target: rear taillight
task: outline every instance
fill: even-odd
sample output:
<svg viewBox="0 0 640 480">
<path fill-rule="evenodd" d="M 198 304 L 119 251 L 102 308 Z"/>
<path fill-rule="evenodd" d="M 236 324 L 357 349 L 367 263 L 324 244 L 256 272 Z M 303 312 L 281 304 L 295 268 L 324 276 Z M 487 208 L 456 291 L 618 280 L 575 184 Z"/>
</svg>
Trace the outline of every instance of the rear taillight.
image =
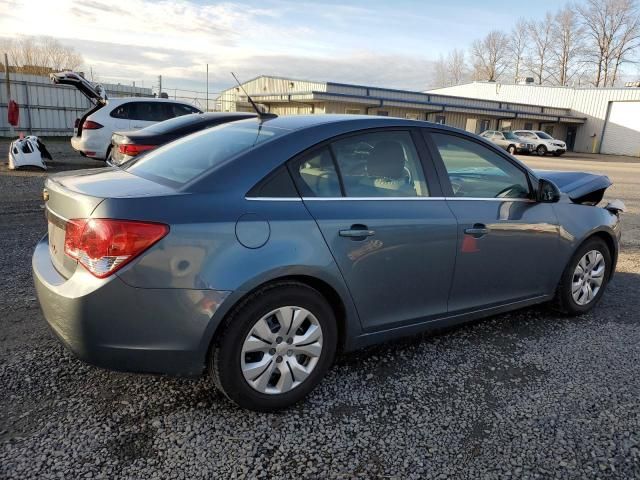
<svg viewBox="0 0 640 480">
<path fill-rule="evenodd" d="M 76 118 L 74 124 L 74 128 L 78 129 L 80 122 L 80 118 Z"/>
<path fill-rule="evenodd" d="M 119 153 L 130 156 L 136 156 L 141 153 L 156 148 L 156 145 L 146 145 L 124 144 L 120 144 L 118 147 Z"/>
<path fill-rule="evenodd" d="M 84 130 L 91 130 L 103 128 L 103 125 L 96 122 L 89 120 L 87 120 L 83 123 L 82 128 Z"/>
<path fill-rule="evenodd" d="M 169 233 L 169 227 L 163 224 L 125 220 L 105 219 L 74 219 L 68 221 L 66 225 L 64 250 L 67 255 L 82 264 L 90 273 L 99 278 L 105 278 L 121 268 Z"/>
</svg>

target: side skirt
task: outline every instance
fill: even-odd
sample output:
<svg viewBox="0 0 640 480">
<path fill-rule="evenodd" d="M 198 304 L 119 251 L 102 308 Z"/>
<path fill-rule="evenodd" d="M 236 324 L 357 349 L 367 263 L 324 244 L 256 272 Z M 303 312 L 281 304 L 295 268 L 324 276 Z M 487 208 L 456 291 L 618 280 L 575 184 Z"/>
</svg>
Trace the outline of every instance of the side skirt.
<svg viewBox="0 0 640 480">
<path fill-rule="evenodd" d="M 546 302 L 552 300 L 554 295 L 553 294 L 539 296 L 519 301 L 465 313 L 445 316 L 427 321 L 399 327 L 373 332 L 364 333 L 348 341 L 344 351 L 350 351 L 376 344 L 409 336 L 435 329 L 453 326 L 474 320 Z"/>
</svg>

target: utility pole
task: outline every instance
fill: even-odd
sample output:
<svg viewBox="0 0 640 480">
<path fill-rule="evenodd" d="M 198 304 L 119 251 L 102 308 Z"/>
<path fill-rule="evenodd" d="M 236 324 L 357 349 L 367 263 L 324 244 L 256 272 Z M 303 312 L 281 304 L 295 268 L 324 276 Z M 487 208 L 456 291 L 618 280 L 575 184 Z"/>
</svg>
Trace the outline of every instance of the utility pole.
<svg viewBox="0 0 640 480">
<path fill-rule="evenodd" d="M 206 110 L 208 113 L 209 109 L 209 67 L 207 62 L 206 67 Z"/>
<path fill-rule="evenodd" d="M 162 75 L 160 75 L 158 76 L 159 82 L 159 93 L 158 97 L 161 98 L 162 94 Z"/>
<path fill-rule="evenodd" d="M 11 100 L 10 81 L 9 65 L 8 61 L 8 57 L 7 53 L 4 53 L 5 73 L 6 90 L 7 98 L 7 106 Z M 9 123 L 9 128 L 10 136 L 13 137 L 14 133 L 14 126 Z"/>
</svg>

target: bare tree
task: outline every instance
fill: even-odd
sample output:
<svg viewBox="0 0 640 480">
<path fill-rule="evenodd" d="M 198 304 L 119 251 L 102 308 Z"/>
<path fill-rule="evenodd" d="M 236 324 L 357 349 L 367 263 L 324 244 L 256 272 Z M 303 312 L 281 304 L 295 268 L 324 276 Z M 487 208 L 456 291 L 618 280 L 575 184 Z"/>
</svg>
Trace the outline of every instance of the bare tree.
<svg viewBox="0 0 640 480">
<path fill-rule="evenodd" d="M 640 44 L 640 27 L 638 23 L 638 6 L 636 0 L 586 0 L 586 4 L 577 8 L 589 42 L 588 61 L 595 66 L 595 77 L 593 83 L 596 87 L 613 85 L 617 79 L 620 66 L 628 60 L 633 50 Z"/>
<path fill-rule="evenodd" d="M 439 88 L 449 86 L 448 77 L 448 70 L 446 62 L 442 54 L 441 54 L 438 59 L 434 64 L 431 81 L 435 88 Z"/>
<path fill-rule="evenodd" d="M 4 49 L 8 52 L 10 59 L 10 63 L 16 68 L 23 73 L 36 74 L 46 74 L 53 70 L 57 71 L 66 69 L 73 70 L 81 66 L 83 62 L 82 56 L 72 48 L 64 45 L 57 40 L 50 37 L 37 37 L 25 36 L 14 39 L 10 39 L 3 42 Z"/>
<path fill-rule="evenodd" d="M 546 82 L 548 78 L 548 64 L 552 46 L 552 27 L 553 17 L 547 12 L 544 19 L 536 22 L 529 22 L 529 32 L 531 40 L 531 47 L 530 56 L 528 60 L 530 71 L 534 76 L 538 84 L 542 84 Z"/>
<path fill-rule="evenodd" d="M 574 7 L 568 5 L 563 8 L 553 17 L 551 37 L 552 39 L 552 45 L 550 55 L 552 62 L 549 69 L 553 78 L 558 85 L 566 86 L 578 72 L 579 62 L 580 57 L 583 52 L 583 45 L 584 32 L 583 28 L 579 23 L 574 12 Z"/>
<path fill-rule="evenodd" d="M 462 49 L 453 49 L 447 57 L 447 65 L 448 81 L 450 85 L 458 85 L 462 83 L 466 80 L 468 74 L 465 53 Z"/>
<path fill-rule="evenodd" d="M 520 18 L 514 26 L 510 34 L 509 41 L 509 48 L 511 59 L 510 59 L 513 66 L 514 82 L 518 82 L 521 76 L 529 39 L 529 28 L 527 23 L 524 19 Z"/>
<path fill-rule="evenodd" d="M 509 57 L 508 38 L 503 32 L 494 29 L 482 39 L 474 41 L 471 48 L 471 54 L 473 62 L 474 72 L 474 78 L 478 80 L 497 81 L 501 76 L 508 64 Z"/>
</svg>

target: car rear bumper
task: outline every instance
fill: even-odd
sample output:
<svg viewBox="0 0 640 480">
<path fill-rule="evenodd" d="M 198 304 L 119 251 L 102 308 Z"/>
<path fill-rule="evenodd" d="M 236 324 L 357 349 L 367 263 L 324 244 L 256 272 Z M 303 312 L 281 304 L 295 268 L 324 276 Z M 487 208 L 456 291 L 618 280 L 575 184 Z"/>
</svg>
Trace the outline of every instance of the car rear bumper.
<svg viewBox="0 0 640 480">
<path fill-rule="evenodd" d="M 81 267 L 67 280 L 54 269 L 49 254 L 48 239 L 46 235 L 37 245 L 32 260 L 33 275 L 38 299 L 44 316 L 54 333 L 81 360 L 105 368 L 124 371 L 173 374 L 178 375 L 199 375 L 205 366 L 208 343 L 206 333 L 214 313 L 229 293 L 211 290 L 134 288 L 128 285 L 117 275 L 104 279 L 97 279 Z"/>
<path fill-rule="evenodd" d="M 80 153 L 85 156 L 98 159 L 105 159 L 107 147 L 98 141 L 93 141 L 90 139 L 84 137 L 73 136 L 71 139 L 71 144 L 72 148 Z"/>
</svg>

